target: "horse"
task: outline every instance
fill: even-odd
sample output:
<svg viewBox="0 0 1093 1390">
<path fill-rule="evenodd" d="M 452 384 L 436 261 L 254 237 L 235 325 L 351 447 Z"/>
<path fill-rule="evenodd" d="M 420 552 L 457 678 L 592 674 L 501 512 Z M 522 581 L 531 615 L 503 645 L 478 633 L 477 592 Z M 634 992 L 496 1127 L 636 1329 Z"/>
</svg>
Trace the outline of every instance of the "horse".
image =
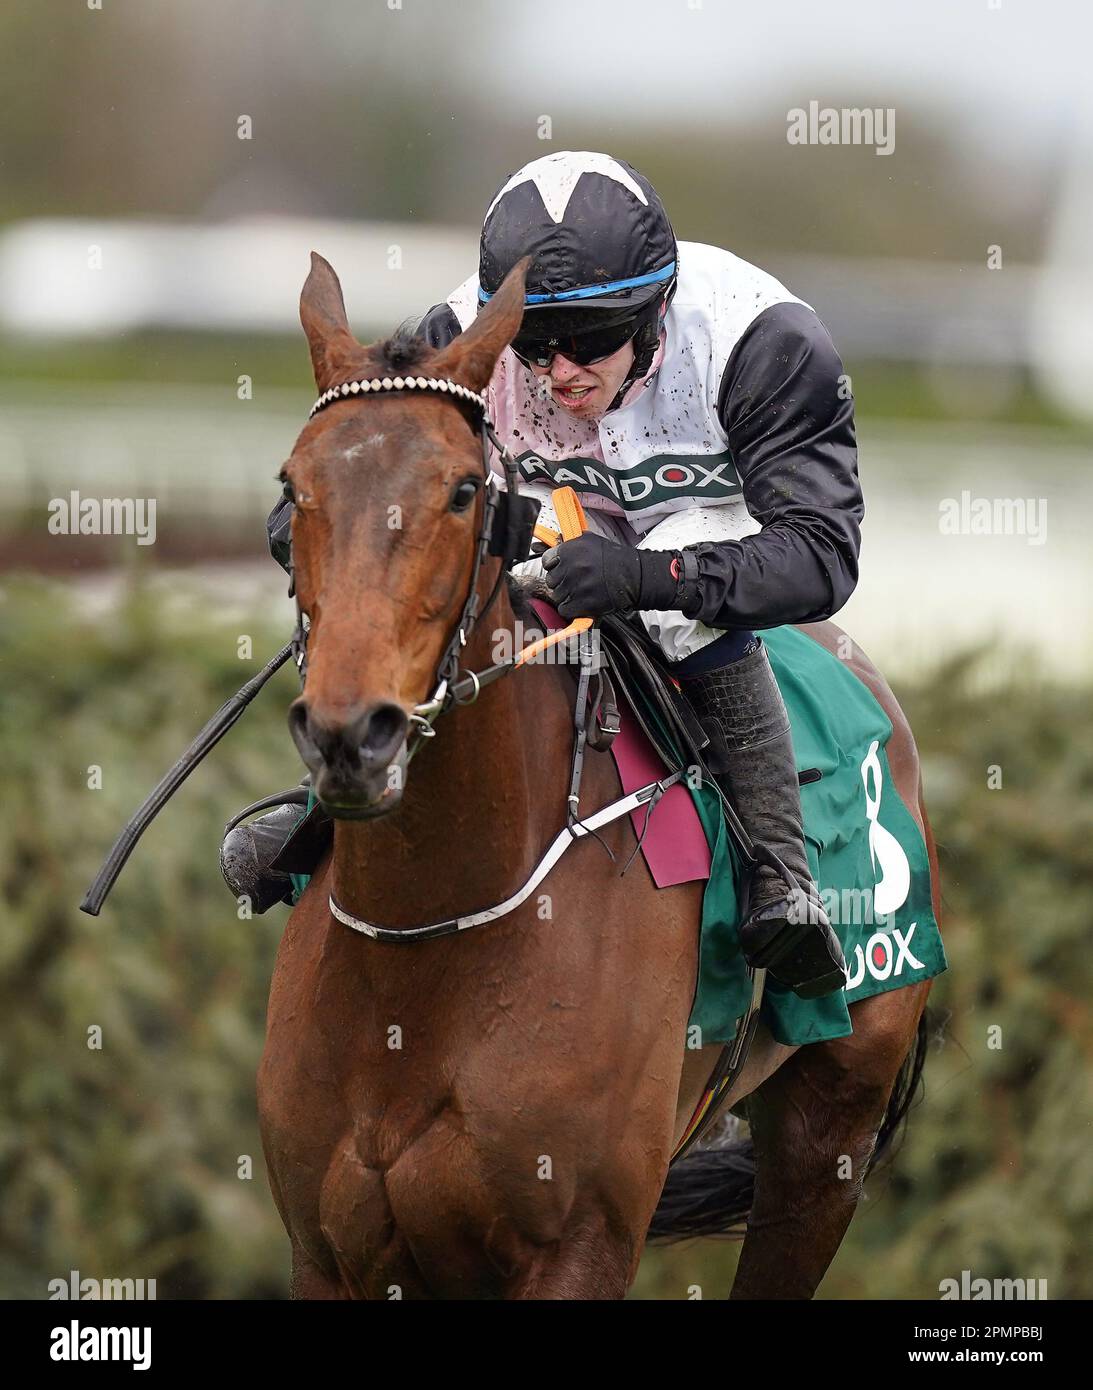
<svg viewBox="0 0 1093 1390">
<path fill-rule="evenodd" d="M 471 593 L 497 595 L 489 620 L 460 633 L 464 669 L 488 667 L 500 639 L 519 644 L 520 596 L 497 576 L 502 562 L 478 551 L 485 494 L 478 414 L 465 393 L 483 393 L 523 314 L 524 261 L 466 331 L 440 350 L 405 333 L 366 347 L 352 337 L 336 272 L 314 252 L 299 306 L 318 389 L 331 403 L 308 421 L 281 473 L 293 497 L 296 602 L 308 621 L 306 681 L 288 716 L 320 801 L 335 815 L 332 849 L 291 912 L 275 962 L 258 1084 L 260 1128 L 273 1196 L 291 1244 L 293 1298 L 619 1299 L 631 1286 L 675 1146 L 700 1099 L 720 1048 L 687 1049 L 686 1028 L 696 980 L 702 883 L 657 890 L 640 860 L 622 876 L 589 836 L 558 861 L 537 893 L 490 925 L 424 940 L 372 939 L 347 927 L 330 904 L 398 933 L 479 910 L 517 891 L 566 820 L 574 690 L 571 672 L 558 663 L 528 664 L 442 714 L 410 768 L 405 753 Z M 880 1134 L 921 1051 L 928 980 L 851 1004 L 853 1035 L 794 1049 L 776 1042 L 761 1025 L 725 1107 L 747 1100 L 754 1168 L 747 1228 L 731 1298 L 811 1298 L 844 1237 Z M 893 721 L 888 753 L 894 782 L 928 845 L 936 910 L 938 874 L 912 733 L 887 684 L 857 648 L 848 661 Z M 586 757 L 581 802 L 602 807 L 621 795 L 612 758 Z M 404 375 L 451 381 L 461 389 L 338 394 L 341 383 Z M 634 838 L 626 817 L 602 828 L 600 841 L 624 861 Z M 827 622 L 803 630 L 833 649 L 840 629 Z"/>
</svg>

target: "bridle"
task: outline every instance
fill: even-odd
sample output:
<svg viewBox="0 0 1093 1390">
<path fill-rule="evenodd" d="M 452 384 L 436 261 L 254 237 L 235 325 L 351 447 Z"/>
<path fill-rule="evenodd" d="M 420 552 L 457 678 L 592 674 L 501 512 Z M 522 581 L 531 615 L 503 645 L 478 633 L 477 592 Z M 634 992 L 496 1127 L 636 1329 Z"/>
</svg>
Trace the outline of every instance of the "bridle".
<svg viewBox="0 0 1093 1390">
<path fill-rule="evenodd" d="M 397 376 L 344 382 L 324 392 L 310 410 L 309 419 L 336 401 L 371 393 L 429 391 L 471 405 L 480 416 L 485 500 L 481 527 L 477 535 L 471 584 L 458 623 L 441 657 L 433 697 L 415 707 L 410 717 L 414 732 L 408 754 L 416 750 L 423 739 L 434 736 L 432 724 L 439 714 L 455 705 L 474 702 L 481 688 L 517 666 L 529 650 L 485 670 L 459 675 L 459 659 L 472 631 L 496 599 L 508 565 L 527 556 L 539 503 L 519 493 L 517 467 L 488 420 L 486 397 L 447 378 Z M 156 815 L 238 719 L 275 673 L 292 659 L 303 683 L 309 620 L 296 598 L 297 620 L 291 640 L 215 712 L 126 823 L 80 904 L 81 910 L 97 916 L 131 853 Z M 498 576 L 484 605 L 479 607 L 477 582 L 487 553 L 501 557 Z M 499 488 L 489 465 L 490 444 L 498 450 L 506 480 L 506 491 Z M 288 592 L 295 595 L 295 576 Z"/>
<path fill-rule="evenodd" d="M 407 762 L 425 739 L 436 736 L 433 724 L 440 714 L 454 706 L 473 703 L 486 685 L 519 667 L 529 655 L 566 636 L 568 629 L 553 633 L 510 657 L 480 671 L 460 674 L 459 660 L 471 634 L 495 601 L 509 564 L 527 557 L 540 504 L 520 494 L 516 464 L 488 418 L 487 397 L 446 378 L 397 376 L 350 381 L 329 389 L 315 402 L 308 419 L 338 401 L 373 393 L 431 391 L 471 405 L 479 413 L 485 493 L 482 522 L 476 540 L 470 585 L 458 622 L 441 658 L 432 697 L 414 707 L 410 717 L 414 732 L 407 746 Z M 521 888 L 501 903 L 459 917 L 412 928 L 387 928 L 350 914 L 329 894 L 330 911 L 340 922 L 376 940 L 403 944 L 431 939 L 498 920 L 522 904 L 571 844 L 644 805 L 648 817 L 669 787 L 682 779 L 682 768 L 619 799 L 589 817 L 580 816 L 579 795 L 585 738 L 581 719 L 577 718 L 566 825 L 552 841 Z M 583 632 L 578 657 L 581 667 L 577 701 L 580 711 L 588 688 L 588 675 L 596 657 L 591 631 Z M 301 680 L 306 672 L 307 625 L 297 597 L 297 625 L 292 644 Z M 479 603 L 478 581 L 487 553 L 502 557 L 498 575 L 483 605 Z M 504 492 L 493 482 L 489 452 L 491 444 L 498 452 L 507 479 Z"/>
<path fill-rule="evenodd" d="M 409 717 L 413 732 L 407 746 L 407 762 L 426 739 L 435 736 L 433 724 L 439 715 L 456 705 L 473 703 L 483 687 L 515 668 L 511 660 L 460 677 L 460 657 L 477 623 L 481 621 L 497 599 L 508 565 L 527 557 L 539 503 L 519 493 L 519 474 L 514 458 L 498 437 L 489 416 L 487 396 L 448 378 L 417 376 L 390 376 L 381 378 L 355 379 L 327 389 L 315 402 L 308 415 L 309 420 L 334 403 L 371 394 L 429 392 L 469 405 L 478 413 L 483 473 L 483 515 L 476 539 L 470 582 L 461 614 L 438 664 L 432 697 L 414 707 Z M 307 615 L 301 610 L 297 595 L 297 622 L 292 641 L 294 659 L 302 683 L 306 674 Z M 503 560 L 485 602 L 480 606 L 478 583 L 487 554 Z M 505 490 L 500 489 L 490 466 L 490 445 L 496 450 L 505 475 Z"/>
</svg>

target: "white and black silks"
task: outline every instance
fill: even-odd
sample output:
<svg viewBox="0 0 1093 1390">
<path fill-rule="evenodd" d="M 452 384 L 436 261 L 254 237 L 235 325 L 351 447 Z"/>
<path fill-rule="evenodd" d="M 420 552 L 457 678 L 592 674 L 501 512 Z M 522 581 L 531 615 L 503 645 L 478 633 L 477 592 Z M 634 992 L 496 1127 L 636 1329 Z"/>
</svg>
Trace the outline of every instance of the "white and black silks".
<svg viewBox="0 0 1093 1390">
<path fill-rule="evenodd" d="M 599 447 L 594 459 L 556 410 L 545 412 L 532 375 L 509 349 L 502 354 L 490 386 L 490 410 L 500 437 L 516 457 L 523 481 L 573 485 L 585 503 L 613 509 L 641 535 L 670 513 L 697 506 L 744 507 L 762 529 L 737 540 L 700 542 L 690 547 L 697 561 L 696 595 L 684 613 L 712 627 L 757 629 L 821 620 L 840 610 L 856 586 L 863 502 L 858 478 L 853 401 L 839 355 L 817 314 L 764 272 L 717 248 L 680 242 L 678 288 L 664 321 L 662 358 L 642 390 L 593 426 Z M 434 347 L 444 347 L 474 318 L 477 277 L 472 277 L 426 315 L 418 330 Z M 280 500 L 267 521 L 271 554 L 288 569 L 292 503 Z"/>
</svg>

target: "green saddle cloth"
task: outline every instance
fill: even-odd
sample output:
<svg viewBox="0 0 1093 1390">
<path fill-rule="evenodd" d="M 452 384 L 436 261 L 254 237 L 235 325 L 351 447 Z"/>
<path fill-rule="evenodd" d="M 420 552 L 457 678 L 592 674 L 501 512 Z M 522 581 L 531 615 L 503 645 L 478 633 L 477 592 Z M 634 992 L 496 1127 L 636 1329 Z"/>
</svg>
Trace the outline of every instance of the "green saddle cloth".
<svg viewBox="0 0 1093 1390">
<path fill-rule="evenodd" d="M 936 976 L 946 968 L 946 958 L 932 906 L 928 857 L 923 836 L 892 782 L 886 751 L 893 725 L 875 697 L 842 661 L 797 629 L 786 627 L 762 633 L 789 715 L 798 770 L 819 769 L 820 779 L 800 787 L 809 862 L 827 912 L 841 942 L 850 975 L 845 989 L 818 1000 L 803 1000 L 768 977 L 761 1015 L 777 1042 L 799 1046 L 853 1033 L 847 1006 L 860 999 Z M 712 853 L 711 873 L 704 896 L 699 977 L 690 1022 L 698 1045 L 731 1040 L 751 995 L 738 937 L 738 865 L 715 792 L 691 789 Z"/>
</svg>

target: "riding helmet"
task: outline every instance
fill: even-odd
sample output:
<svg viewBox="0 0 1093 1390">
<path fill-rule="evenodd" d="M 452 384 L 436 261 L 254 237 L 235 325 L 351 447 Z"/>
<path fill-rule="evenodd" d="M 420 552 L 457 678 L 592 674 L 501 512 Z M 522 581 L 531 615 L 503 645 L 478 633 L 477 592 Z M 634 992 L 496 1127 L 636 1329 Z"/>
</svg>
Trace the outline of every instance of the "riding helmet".
<svg viewBox="0 0 1093 1390">
<path fill-rule="evenodd" d="M 509 270 L 525 255 L 533 256 L 526 283 L 526 310 L 519 337 L 548 339 L 633 322 L 635 361 L 623 389 L 648 371 L 658 344 L 661 306 L 670 302 L 677 278 L 677 242 L 668 216 L 652 184 L 626 162 L 602 153 L 563 151 L 534 160 L 509 177 L 494 196 L 485 216 L 481 237 L 479 279 L 479 307 L 497 291 Z"/>
</svg>

